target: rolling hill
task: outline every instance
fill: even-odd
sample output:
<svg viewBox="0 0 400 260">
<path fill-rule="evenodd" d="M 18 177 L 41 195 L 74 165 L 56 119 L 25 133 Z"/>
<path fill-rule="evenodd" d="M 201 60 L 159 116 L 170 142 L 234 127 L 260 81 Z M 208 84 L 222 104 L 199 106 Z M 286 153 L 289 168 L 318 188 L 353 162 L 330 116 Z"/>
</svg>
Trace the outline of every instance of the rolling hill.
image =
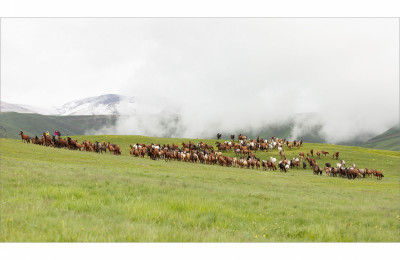
<svg viewBox="0 0 400 260">
<path fill-rule="evenodd" d="M 365 143 L 360 145 L 361 147 L 365 147 L 377 149 L 391 150 L 394 151 L 400 151 L 400 128 L 398 125 L 389 129 L 383 133 L 369 140 Z"/>
<path fill-rule="evenodd" d="M 80 116 L 50 116 L 35 114 L 8 112 L 0 112 L 0 137 L 20 139 L 19 131 L 23 129 L 24 134 L 31 136 L 39 135 L 44 132 L 49 131 L 52 135 L 55 130 L 59 130 L 63 136 L 70 135 L 82 135 L 88 130 L 98 130 L 106 126 L 114 125 L 117 118 L 117 116 L 113 115 Z"/>
</svg>

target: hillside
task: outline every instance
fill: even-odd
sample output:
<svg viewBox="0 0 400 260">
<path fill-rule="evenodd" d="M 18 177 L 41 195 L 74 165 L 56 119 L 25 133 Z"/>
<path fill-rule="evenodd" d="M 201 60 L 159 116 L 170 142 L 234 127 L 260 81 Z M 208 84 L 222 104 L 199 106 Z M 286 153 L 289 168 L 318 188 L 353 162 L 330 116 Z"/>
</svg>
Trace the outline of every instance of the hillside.
<svg viewBox="0 0 400 260">
<path fill-rule="evenodd" d="M 400 151 L 400 128 L 398 125 L 389 129 L 383 133 L 369 140 L 365 143 L 360 145 L 361 147 L 365 147 L 377 149 L 382 149 L 396 151 Z"/>
<path fill-rule="evenodd" d="M 294 169 L 286 173 L 209 165 L 131 157 L 128 151 L 130 143 L 178 143 L 189 140 L 138 136 L 73 136 L 79 140 L 103 140 L 119 144 L 123 150 L 122 156 L 52 148 L 23 143 L 19 140 L 1 139 L 2 186 L 1 193 L 2 216 L 0 229 L 2 242 L 54 241 L 109 242 L 185 242 L 304 242 L 308 241 L 333 242 L 399 242 L 399 164 L 400 153 L 362 148 L 321 144 L 306 143 L 303 148 L 287 151 L 288 157 L 294 156 L 300 151 L 306 152 L 311 148 L 333 152 L 340 151 L 340 158 L 359 166 L 382 170 L 385 176 L 381 181 L 371 178 L 353 180 L 313 175 L 310 170 Z M 278 155 L 277 151 L 269 152 L 257 152 L 257 156 L 263 159 Z M 317 163 L 336 162 L 330 157 L 322 158 Z M 216 140 L 191 140 L 214 144 Z"/>
<path fill-rule="evenodd" d="M 98 130 L 105 126 L 116 124 L 115 123 L 117 116 L 108 115 L 102 116 L 47 116 L 45 115 L 9 112 L 0 112 L 0 137 L 3 137 L 19 139 L 19 131 L 23 130 L 24 134 L 28 134 L 30 136 L 39 135 L 47 130 L 53 135 L 55 130 L 59 130 L 62 135 L 80 135 L 85 134 L 85 131 L 89 130 Z"/>
</svg>

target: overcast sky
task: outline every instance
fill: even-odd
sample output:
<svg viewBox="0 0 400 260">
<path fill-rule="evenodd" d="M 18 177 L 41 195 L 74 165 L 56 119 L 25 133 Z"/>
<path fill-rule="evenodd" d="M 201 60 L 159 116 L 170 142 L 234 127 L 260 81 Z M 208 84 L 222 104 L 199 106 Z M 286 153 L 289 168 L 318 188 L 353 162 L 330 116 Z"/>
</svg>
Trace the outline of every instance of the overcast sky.
<svg viewBox="0 0 400 260">
<path fill-rule="evenodd" d="M 385 127 L 399 120 L 399 19 L 380 19 L 303 19 L 272 18 L 254 19 L 207 18 L 171 19 L 164 18 L 100 19 L 1 19 L 1 99 L 6 102 L 44 107 L 58 106 L 75 99 L 112 93 L 138 97 L 150 100 L 161 98 L 183 109 L 192 119 L 194 114 L 204 121 L 225 119 L 227 127 L 233 119 L 251 124 L 260 119 L 275 120 L 286 115 L 301 112 L 323 112 L 330 120 L 346 119 L 346 123 L 364 124 L 368 121 Z"/>
</svg>

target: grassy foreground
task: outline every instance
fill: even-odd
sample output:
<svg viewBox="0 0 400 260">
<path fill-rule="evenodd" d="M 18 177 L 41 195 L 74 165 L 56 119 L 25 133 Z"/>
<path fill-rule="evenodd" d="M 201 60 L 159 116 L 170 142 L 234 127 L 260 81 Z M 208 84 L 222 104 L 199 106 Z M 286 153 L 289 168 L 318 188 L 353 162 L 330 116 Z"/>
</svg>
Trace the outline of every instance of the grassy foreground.
<svg viewBox="0 0 400 260">
<path fill-rule="evenodd" d="M 382 171 L 385 176 L 381 182 L 373 178 L 352 180 L 313 175 L 310 170 L 292 170 L 288 173 L 270 172 L 177 162 L 169 162 L 129 157 L 129 145 L 138 142 L 180 143 L 186 139 L 151 138 L 139 136 L 76 136 L 77 140 L 108 141 L 119 144 L 123 150 L 123 156 L 99 154 L 38 146 L 11 139 L 1 139 L 1 241 L 153 241 L 230 242 L 239 241 L 258 242 L 279 241 L 283 242 L 296 241 L 333 241 L 400 242 L 400 217 L 399 152 L 323 144 L 304 144 L 303 148 L 285 152 L 289 158 L 301 151 L 323 149 L 331 152 L 340 151 L 340 157 L 349 164 L 355 162 L 359 168 L 375 168 Z M 262 160 L 270 156 L 278 157 L 278 152 L 256 153 Z M 321 162 L 336 162 L 331 158 L 321 158 Z M 207 140 L 208 143 L 214 144 L 216 140 Z"/>
</svg>

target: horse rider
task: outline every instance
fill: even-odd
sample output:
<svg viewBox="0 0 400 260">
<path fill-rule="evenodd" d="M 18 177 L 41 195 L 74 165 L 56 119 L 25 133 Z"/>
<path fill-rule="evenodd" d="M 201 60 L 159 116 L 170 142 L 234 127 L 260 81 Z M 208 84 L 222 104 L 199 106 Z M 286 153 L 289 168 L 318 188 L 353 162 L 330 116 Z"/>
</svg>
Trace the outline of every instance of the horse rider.
<svg viewBox="0 0 400 260">
<path fill-rule="evenodd" d="M 49 131 L 46 131 L 46 136 L 49 136 Z"/>
</svg>

